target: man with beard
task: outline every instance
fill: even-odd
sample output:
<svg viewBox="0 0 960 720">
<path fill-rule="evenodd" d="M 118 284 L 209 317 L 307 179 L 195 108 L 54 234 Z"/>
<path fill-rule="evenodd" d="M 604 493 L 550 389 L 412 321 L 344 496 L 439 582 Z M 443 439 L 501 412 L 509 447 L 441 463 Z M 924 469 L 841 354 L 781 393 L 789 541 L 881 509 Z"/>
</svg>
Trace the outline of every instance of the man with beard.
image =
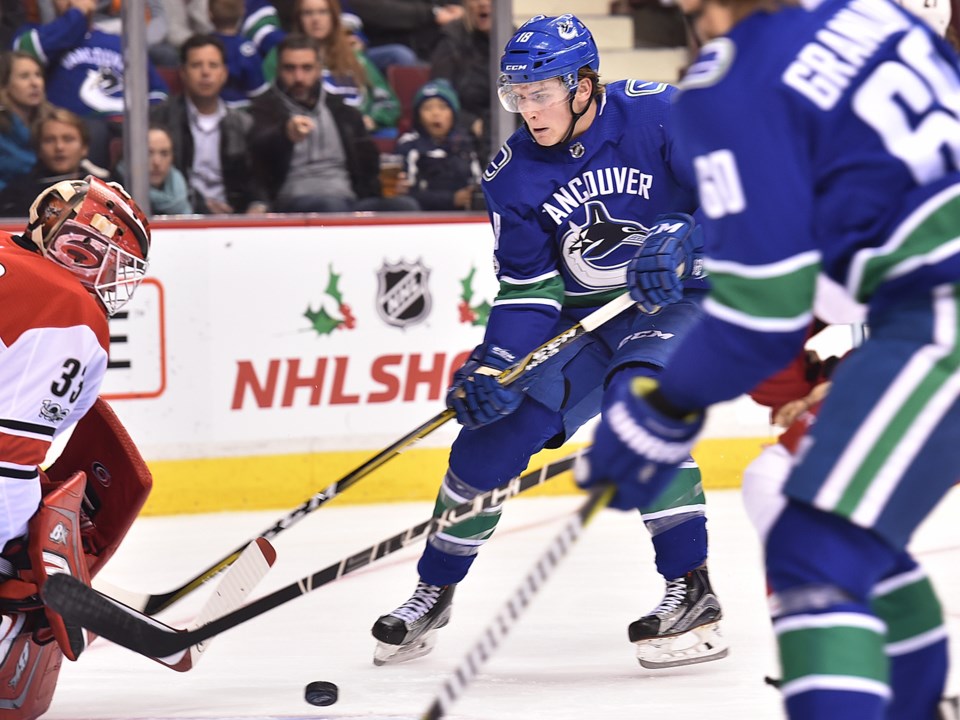
<svg viewBox="0 0 960 720">
<path fill-rule="evenodd" d="M 287 212 L 416 211 L 417 203 L 409 197 L 382 198 L 379 180 L 379 153 L 365 127 L 361 113 L 322 89 L 320 49 L 315 39 L 301 35 L 289 35 L 278 46 L 277 80 L 270 90 L 256 98 L 251 107 L 254 122 L 249 139 L 254 158 L 254 173 L 263 186 L 270 189 L 273 210 Z"/>
</svg>

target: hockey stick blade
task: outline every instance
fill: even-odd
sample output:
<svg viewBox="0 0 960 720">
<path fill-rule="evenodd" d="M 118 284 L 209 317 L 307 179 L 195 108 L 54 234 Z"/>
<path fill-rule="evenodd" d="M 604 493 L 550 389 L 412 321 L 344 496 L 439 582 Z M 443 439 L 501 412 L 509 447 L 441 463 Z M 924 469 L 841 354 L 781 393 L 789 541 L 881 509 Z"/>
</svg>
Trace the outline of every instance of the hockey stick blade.
<svg viewBox="0 0 960 720">
<path fill-rule="evenodd" d="M 326 488 L 306 500 L 257 536 L 271 540 L 398 455 L 405 449 L 435 431 L 455 416 L 453 410 L 447 408 L 402 437 Z M 623 293 L 583 318 L 575 325 L 537 348 L 498 376 L 500 383 L 509 384 L 553 357 L 574 341 L 604 324 L 635 304 L 627 293 Z M 151 615 L 169 607 L 211 579 L 235 561 L 250 541 L 249 540 L 177 588 L 164 593 L 154 594 L 124 592 L 124 600 L 130 607 Z"/>
<path fill-rule="evenodd" d="M 609 503 L 615 492 L 614 486 L 599 486 L 593 489 L 586 500 L 555 537 L 516 590 L 494 619 L 480 635 L 478 640 L 461 662 L 448 677 L 436 698 L 420 720 L 439 720 L 463 693 L 468 685 L 479 672 L 482 665 L 490 658 L 537 593 L 553 573 L 592 518 Z"/>
<path fill-rule="evenodd" d="M 45 603 L 69 622 L 77 624 L 104 638 L 147 657 L 169 657 L 285 603 L 362 568 L 436 532 L 468 520 L 503 503 L 507 499 L 539 485 L 572 468 L 579 452 L 547 464 L 538 470 L 526 473 L 501 487 L 477 496 L 471 501 L 449 508 L 438 517 L 420 523 L 259 599 L 242 606 L 195 629 L 183 630 L 170 627 L 102 593 L 63 573 L 50 577 L 44 586 L 43 597 Z"/>
<path fill-rule="evenodd" d="M 195 629 L 218 617 L 234 610 L 243 605 L 249 595 L 270 570 L 276 559 L 276 552 L 272 545 L 265 538 L 259 538 L 247 546 L 236 562 L 227 569 L 219 581 L 211 596 L 202 608 L 188 629 Z M 186 672 L 194 668 L 211 644 L 212 640 L 191 647 L 174 657 L 152 659 L 178 672 Z"/>
</svg>

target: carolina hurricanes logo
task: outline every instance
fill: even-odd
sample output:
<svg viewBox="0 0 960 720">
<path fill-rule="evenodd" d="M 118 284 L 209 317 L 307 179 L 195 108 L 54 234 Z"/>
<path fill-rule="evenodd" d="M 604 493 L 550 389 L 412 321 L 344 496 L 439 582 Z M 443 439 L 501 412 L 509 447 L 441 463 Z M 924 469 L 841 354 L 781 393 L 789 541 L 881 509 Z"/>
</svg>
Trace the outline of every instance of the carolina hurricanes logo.
<svg viewBox="0 0 960 720">
<path fill-rule="evenodd" d="M 564 235 L 561 242 L 561 249 L 563 261 L 570 275 L 586 288 L 597 290 L 610 289 L 623 286 L 625 282 L 626 266 L 643 242 L 650 229 L 636 222 L 612 218 L 602 201 L 590 201 L 584 207 L 585 221 L 581 226 L 570 220 L 570 228 Z"/>
</svg>

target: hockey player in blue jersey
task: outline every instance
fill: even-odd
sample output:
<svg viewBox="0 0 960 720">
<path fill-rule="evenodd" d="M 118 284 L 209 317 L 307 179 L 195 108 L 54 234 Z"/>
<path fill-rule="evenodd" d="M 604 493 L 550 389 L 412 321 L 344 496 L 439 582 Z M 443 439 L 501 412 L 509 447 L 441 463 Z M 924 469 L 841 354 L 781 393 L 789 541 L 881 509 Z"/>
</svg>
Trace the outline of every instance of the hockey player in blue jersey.
<svg viewBox="0 0 960 720">
<path fill-rule="evenodd" d="M 712 286 L 701 325 L 688 334 L 657 382 L 631 382 L 614 387 L 589 455 L 577 472 L 580 483 L 616 482 L 618 503 L 643 503 L 665 486 L 693 443 L 709 405 L 742 394 L 789 362 L 801 348 L 810 319 L 816 275 L 822 272 L 868 307 L 869 338 L 840 364 L 814 427 L 800 444 L 784 489 L 785 505 L 766 534 L 765 551 L 774 629 L 779 647 L 786 710 L 791 720 L 934 720 L 947 672 L 947 645 L 939 605 L 929 582 L 905 549 L 913 531 L 956 481 L 955 457 L 960 434 L 960 74 L 953 51 L 922 22 L 888 0 L 827 0 L 802 8 L 751 0 L 680 0 L 706 44 L 679 87 L 674 117 L 683 162 L 695 170 L 705 222 L 705 260 Z M 640 259 L 657 249 L 665 259 L 683 231 L 650 233 Z M 638 274 L 641 285 L 671 287 L 670 272 Z"/>
<path fill-rule="evenodd" d="M 509 41 L 502 58 L 498 92 L 505 108 L 521 114 L 526 124 L 510 137 L 487 168 L 482 182 L 495 237 L 494 258 L 500 289 L 491 312 L 483 341 L 456 375 L 446 398 L 464 427 L 454 443 L 436 504 L 436 513 L 504 483 L 521 472 L 532 455 L 544 447 L 556 447 L 602 408 L 605 386 L 619 377 L 656 376 L 700 313 L 700 299 L 705 291 L 693 241 L 688 245 L 687 286 L 679 301 L 654 316 L 630 309 L 551 362 L 521 391 L 515 386 L 499 386 L 496 374 L 626 289 L 626 265 L 660 213 L 696 211 L 694 176 L 675 167 L 670 112 L 671 85 L 630 80 L 603 86 L 598 82 L 599 54 L 588 29 L 573 15 L 531 18 Z M 637 506 L 653 538 L 657 568 L 668 584 L 661 605 L 628 626 L 641 665 L 654 668 L 716 660 L 728 653 L 718 627 L 722 612 L 706 572 L 707 536 L 699 469 L 690 457 L 661 501 Z M 430 652 L 437 629 L 448 624 L 452 595 L 500 518 L 500 509 L 431 538 L 418 564 L 420 581 L 411 599 L 375 622 L 376 664 L 407 660 Z"/>
</svg>

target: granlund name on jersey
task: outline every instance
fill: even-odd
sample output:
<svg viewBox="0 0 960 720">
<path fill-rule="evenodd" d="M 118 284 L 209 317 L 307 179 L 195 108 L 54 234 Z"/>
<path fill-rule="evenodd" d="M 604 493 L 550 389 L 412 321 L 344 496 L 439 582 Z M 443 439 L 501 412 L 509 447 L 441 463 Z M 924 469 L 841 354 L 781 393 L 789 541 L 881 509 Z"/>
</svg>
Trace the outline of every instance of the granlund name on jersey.
<svg viewBox="0 0 960 720">
<path fill-rule="evenodd" d="M 552 298 L 557 305 L 591 305 L 625 284 L 625 269 L 659 214 L 666 212 L 692 212 L 697 208 L 693 179 L 673 164 L 674 149 L 670 128 L 670 101 L 675 89 L 667 84 L 627 80 L 611 83 L 598 101 L 596 118 L 588 130 L 570 143 L 558 148 L 539 147 L 523 127 L 511 136 L 492 161 L 484 174 L 484 188 L 496 238 L 495 265 L 502 286 L 498 301 L 513 295 L 531 301 L 537 286 L 544 286 L 543 295 L 559 294 L 560 283 L 549 280 L 562 279 L 562 296 Z"/>
</svg>

